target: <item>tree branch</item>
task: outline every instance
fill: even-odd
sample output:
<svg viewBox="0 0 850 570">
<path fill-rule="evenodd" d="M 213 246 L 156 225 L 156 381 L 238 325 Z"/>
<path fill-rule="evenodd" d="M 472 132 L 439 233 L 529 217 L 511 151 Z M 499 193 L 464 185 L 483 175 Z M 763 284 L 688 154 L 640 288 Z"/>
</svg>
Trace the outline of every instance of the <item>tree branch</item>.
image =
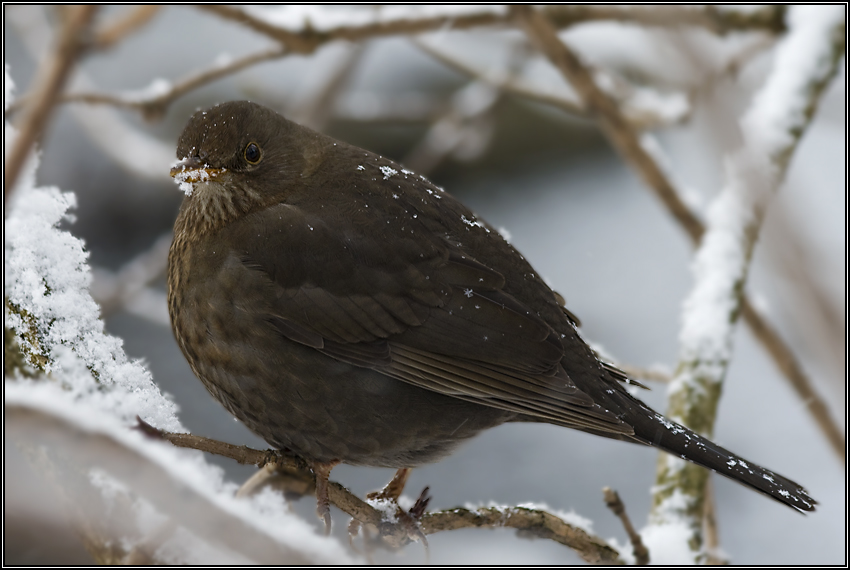
<svg viewBox="0 0 850 570">
<path fill-rule="evenodd" d="M 578 93 L 590 115 L 594 117 L 610 142 L 624 159 L 659 196 L 679 223 L 696 242 L 703 232 L 701 223 L 681 199 L 676 189 L 619 110 L 617 103 L 596 84 L 591 73 L 559 38 L 555 28 L 542 13 L 528 6 L 517 6 L 512 8 L 531 40 L 546 56 Z"/>
<path fill-rule="evenodd" d="M 577 117 L 590 118 L 580 102 L 568 96 L 536 89 L 525 84 L 517 77 L 518 73 L 509 71 L 494 73 L 477 69 L 448 54 L 425 41 L 414 39 L 414 44 L 427 54 L 443 64 L 473 79 L 492 86 L 505 93 L 556 108 Z M 637 87 L 604 73 L 604 79 L 607 84 L 619 87 L 618 91 L 626 91 L 618 96 L 625 116 L 634 129 L 648 129 L 685 121 L 689 110 L 685 105 L 685 113 L 678 109 L 666 115 L 652 108 L 635 102 L 634 94 L 640 90 L 653 92 L 656 99 L 661 94 L 646 87 Z M 597 71 L 597 75 L 603 75 L 602 71 Z"/>
<path fill-rule="evenodd" d="M 157 120 L 163 117 L 171 103 L 188 92 L 259 63 L 280 58 L 286 55 L 290 51 L 283 47 L 277 47 L 242 57 L 222 65 L 213 65 L 208 69 L 191 75 L 171 85 L 166 84 L 163 90 L 156 81 L 148 91 L 162 91 L 151 95 L 135 96 L 131 94 L 79 93 L 68 94 L 59 100 L 63 103 L 107 104 L 118 107 L 128 108 L 140 111 L 146 120 Z"/>
<path fill-rule="evenodd" d="M 448 28 L 456 30 L 487 26 L 508 25 L 511 20 L 510 12 L 483 8 L 478 12 L 381 20 L 380 12 L 376 10 L 374 21 L 356 26 L 340 26 L 318 31 L 308 20 L 300 30 L 292 30 L 277 26 L 243 9 L 220 5 L 198 6 L 225 19 L 231 20 L 269 37 L 299 53 L 311 53 L 323 44 L 337 40 L 356 41 L 396 35 L 411 35 Z M 698 9 L 671 7 L 635 8 L 615 8 L 600 6 L 547 6 L 541 10 L 559 28 L 587 22 L 608 20 L 650 26 L 670 27 L 691 26 L 702 27 L 719 34 L 735 31 L 756 30 L 778 33 L 784 30 L 783 8 L 770 7 L 757 11 L 735 11 L 707 7 Z"/>
<path fill-rule="evenodd" d="M 11 151 L 4 161 L 4 203 L 7 202 L 32 147 L 47 126 L 58 98 L 67 79 L 77 60 L 82 54 L 86 46 L 86 33 L 97 9 L 95 5 L 67 7 L 66 17 L 59 34 L 53 54 L 40 67 L 38 74 L 37 87 L 29 107 L 29 111 L 21 125 Z"/>
<path fill-rule="evenodd" d="M 585 560 L 592 563 L 622 563 L 617 552 L 603 540 L 590 534 L 545 511 L 521 507 L 482 507 L 474 510 L 458 508 L 424 514 L 420 520 L 421 530 L 426 535 L 444 531 L 474 527 L 513 528 L 527 532 L 539 538 L 549 539 L 572 548 Z M 285 472 L 285 478 L 277 481 L 283 489 L 290 489 L 297 493 L 314 492 L 314 477 L 308 464 L 298 456 L 288 452 L 272 450 L 261 451 L 243 446 L 237 446 L 196 435 L 172 433 L 158 429 L 137 418 L 139 428 L 148 435 L 166 440 L 176 446 L 190 448 L 228 457 L 242 464 L 252 464 Z M 387 519 L 385 513 L 359 498 L 338 483 L 329 482 L 329 502 L 364 525 L 371 525 L 390 545 L 401 546 L 410 541 L 410 532 L 404 525 Z M 264 474 L 265 484 L 272 482 Z"/>
<path fill-rule="evenodd" d="M 736 322 L 746 303 L 743 292 L 754 248 L 769 201 L 778 189 L 802 134 L 810 123 L 820 95 L 835 75 L 844 52 L 844 8 L 805 11 L 798 7 L 790 15 L 789 33 L 779 43 L 773 69 L 742 118 L 743 146 L 728 157 L 725 185 L 709 209 L 709 227 L 700 244 L 694 260 L 695 284 L 684 305 L 679 368 L 668 392 L 668 416 L 711 438 L 722 385 L 731 355 Z M 709 473 L 701 468 L 672 457 L 660 458 L 651 519 L 653 525 L 675 525 L 687 527 L 688 544 L 696 562 L 702 555 L 702 530 L 706 485 Z"/>
<path fill-rule="evenodd" d="M 572 52 L 557 36 L 554 29 L 539 12 L 527 7 L 520 7 L 515 10 L 532 38 L 541 43 L 541 48 L 586 102 L 588 109 L 598 116 L 600 125 L 614 147 L 659 198 L 696 246 L 706 230 L 704 224 L 683 202 L 678 191 L 657 163 L 645 144 L 622 116 L 615 102 L 595 84 L 591 74 Z M 817 393 L 792 350 L 766 318 L 757 311 L 745 295 L 741 307 L 744 318 L 757 338 L 773 358 L 775 363 L 803 400 L 835 452 L 843 460 L 845 456 L 845 441 L 841 430 L 829 413 L 826 405 Z"/>
<path fill-rule="evenodd" d="M 632 545 L 635 558 L 636 564 L 643 566 L 648 565 L 650 561 L 649 552 L 643 543 L 640 536 L 635 530 L 626 512 L 625 506 L 617 492 L 606 486 L 603 490 L 603 494 L 606 505 L 621 521 Z"/>
</svg>

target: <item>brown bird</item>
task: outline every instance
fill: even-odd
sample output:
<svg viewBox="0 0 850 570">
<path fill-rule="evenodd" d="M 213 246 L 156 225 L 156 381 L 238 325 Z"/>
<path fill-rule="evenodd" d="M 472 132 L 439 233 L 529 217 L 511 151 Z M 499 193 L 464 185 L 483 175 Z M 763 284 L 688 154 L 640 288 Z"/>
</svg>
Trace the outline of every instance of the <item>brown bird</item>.
<svg viewBox="0 0 850 570">
<path fill-rule="evenodd" d="M 174 334 L 194 373 L 223 406 L 271 445 L 296 451 L 312 465 L 317 479 L 318 512 L 330 528 L 327 489 L 328 472 L 338 463 L 406 469 L 438 460 L 467 438 L 504 422 L 545 422 L 612 438 L 654 446 L 725 475 L 800 511 L 812 511 L 816 503 L 799 484 L 739 457 L 653 411 L 624 390 L 625 374 L 600 360 L 576 332 L 577 320 L 525 259 L 499 233 L 439 187 L 390 160 L 300 126 L 269 109 L 249 102 L 229 102 L 193 114 L 178 141 L 178 162 L 170 172 L 187 192 L 176 221 L 168 268 L 168 303 Z"/>
</svg>

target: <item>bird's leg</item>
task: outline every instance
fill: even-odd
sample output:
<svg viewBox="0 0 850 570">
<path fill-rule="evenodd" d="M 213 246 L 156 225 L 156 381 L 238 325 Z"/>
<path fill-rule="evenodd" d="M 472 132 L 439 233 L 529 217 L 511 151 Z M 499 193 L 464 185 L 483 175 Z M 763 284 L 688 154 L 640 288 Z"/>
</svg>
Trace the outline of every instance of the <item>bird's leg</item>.
<svg viewBox="0 0 850 570">
<path fill-rule="evenodd" d="M 367 499 L 385 500 L 398 503 L 397 502 L 403 491 L 411 472 L 411 468 L 399 468 L 391 481 L 380 491 L 367 494 Z"/>
<path fill-rule="evenodd" d="M 325 463 L 317 462 L 312 462 L 312 468 L 315 475 L 316 483 L 317 511 L 317 515 L 324 522 L 325 528 L 325 534 L 329 536 L 331 529 L 331 518 L 329 504 L 328 487 L 329 475 L 334 466 L 341 463 L 337 460 Z"/>
<path fill-rule="evenodd" d="M 368 501 L 390 502 L 395 505 L 398 523 L 405 527 L 409 538 L 422 542 L 426 550 L 426 557 L 428 554 L 428 541 L 418 524 L 419 520 L 424 513 L 430 499 L 428 495 L 428 486 L 424 489 L 411 509 L 406 513 L 398 504 L 398 500 L 402 493 L 411 472 L 411 468 L 402 468 L 397 470 L 393 478 L 381 491 L 369 493 L 366 497 Z"/>
</svg>

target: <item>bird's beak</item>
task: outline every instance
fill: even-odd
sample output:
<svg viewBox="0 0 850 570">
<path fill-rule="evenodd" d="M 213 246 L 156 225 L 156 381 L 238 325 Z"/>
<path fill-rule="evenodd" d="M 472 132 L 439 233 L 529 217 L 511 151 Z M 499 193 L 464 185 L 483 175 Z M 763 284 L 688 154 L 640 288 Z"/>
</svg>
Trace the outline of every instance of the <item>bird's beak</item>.
<svg viewBox="0 0 850 570">
<path fill-rule="evenodd" d="M 220 168 L 213 168 L 203 162 L 198 156 L 185 158 L 173 165 L 170 171 L 170 176 L 180 183 L 192 183 L 211 180 L 215 178 L 226 171 L 226 169 Z"/>
</svg>

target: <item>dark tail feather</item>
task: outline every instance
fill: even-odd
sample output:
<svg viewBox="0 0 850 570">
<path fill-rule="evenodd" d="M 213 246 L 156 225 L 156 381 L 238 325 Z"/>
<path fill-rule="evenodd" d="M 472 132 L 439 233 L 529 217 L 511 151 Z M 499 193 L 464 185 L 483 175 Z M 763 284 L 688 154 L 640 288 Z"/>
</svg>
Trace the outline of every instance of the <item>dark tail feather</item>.
<svg viewBox="0 0 850 570">
<path fill-rule="evenodd" d="M 814 511 L 817 502 L 811 498 L 803 487 L 791 480 L 745 460 L 692 431 L 641 405 L 639 409 L 633 408 L 624 420 L 633 425 L 636 438 L 650 445 L 709 469 L 752 488 L 782 503 L 800 511 Z"/>
</svg>

